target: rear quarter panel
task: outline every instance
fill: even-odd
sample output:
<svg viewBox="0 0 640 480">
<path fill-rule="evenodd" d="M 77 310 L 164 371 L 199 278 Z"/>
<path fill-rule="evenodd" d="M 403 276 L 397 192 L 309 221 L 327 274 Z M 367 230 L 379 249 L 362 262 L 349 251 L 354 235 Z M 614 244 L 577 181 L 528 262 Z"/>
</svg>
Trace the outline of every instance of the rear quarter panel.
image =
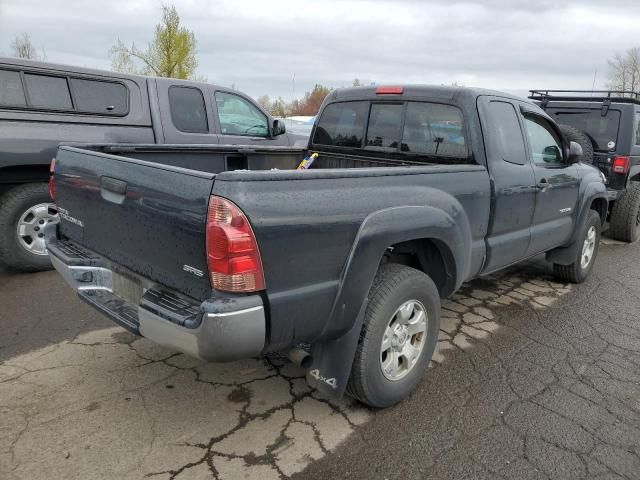
<svg viewBox="0 0 640 480">
<path fill-rule="evenodd" d="M 240 206 L 251 221 L 261 252 L 267 288 L 266 298 L 270 313 L 270 348 L 274 350 L 298 343 L 316 341 L 325 332 L 337 332 L 326 326 L 345 275 L 348 257 L 365 219 L 378 212 L 400 206 L 431 206 L 441 209 L 452 218 L 452 222 L 468 222 L 471 240 L 482 249 L 489 217 L 490 189 L 488 176 L 483 166 L 452 166 L 334 170 L 310 170 L 303 172 L 226 172 L 217 176 L 212 193 L 227 198 Z M 368 260 L 374 266 L 373 274 L 384 254 L 384 249 Z M 353 298 L 358 307 L 364 298 Z M 479 269 L 481 259 L 475 263 Z M 370 285 L 365 285 L 365 295 Z"/>
</svg>

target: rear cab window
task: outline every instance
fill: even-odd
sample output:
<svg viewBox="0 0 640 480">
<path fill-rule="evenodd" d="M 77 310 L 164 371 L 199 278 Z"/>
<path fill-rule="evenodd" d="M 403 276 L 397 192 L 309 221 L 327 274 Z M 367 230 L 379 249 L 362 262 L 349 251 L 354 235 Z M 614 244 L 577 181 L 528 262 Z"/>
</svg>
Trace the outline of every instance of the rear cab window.
<svg viewBox="0 0 640 480">
<path fill-rule="evenodd" d="M 324 110 L 316 128 L 314 136 L 314 143 L 320 145 L 353 148 L 361 148 L 363 144 L 364 130 L 366 125 L 369 107 L 369 102 L 361 101 L 354 102 L 334 103 L 328 105 Z"/>
<path fill-rule="evenodd" d="M 436 103 L 417 101 L 393 101 L 389 102 L 367 101 L 335 102 L 326 106 L 316 126 L 312 144 L 316 145 L 352 149 L 361 149 L 374 154 L 391 154 L 391 158 L 400 160 L 409 159 L 418 163 L 472 163 L 468 148 L 462 111 L 456 106 Z"/>
</svg>

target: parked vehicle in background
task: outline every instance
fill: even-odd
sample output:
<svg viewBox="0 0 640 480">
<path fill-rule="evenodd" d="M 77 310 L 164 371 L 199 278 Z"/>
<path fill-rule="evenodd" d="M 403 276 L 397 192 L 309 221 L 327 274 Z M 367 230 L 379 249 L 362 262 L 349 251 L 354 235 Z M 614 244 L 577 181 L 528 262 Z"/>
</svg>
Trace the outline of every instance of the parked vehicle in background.
<svg viewBox="0 0 640 480">
<path fill-rule="evenodd" d="M 310 137 L 314 122 L 316 116 L 293 116 L 289 117 L 277 117 L 285 123 L 288 132 L 289 132 L 306 137 L 308 139 Z"/>
<path fill-rule="evenodd" d="M 51 160 L 59 143 L 97 143 L 246 144 L 254 146 L 276 146 L 305 145 L 308 137 L 286 134 L 284 124 L 275 120 L 248 96 L 234 90 L 210 84 L 163 78 L 152 78 L 18 59 L 0 58 L 0 261 L 15 269 L 32 271 L 50 267 L 44 242 L 43 226 L 57 219 L 55 211 L 51 209 L 47 184 Z"/>
<path fill-rule="evenodd" d="M 438 341 L 440 299 L 451 295 L 467 280 L 496 271 L 543 252 L 554 265 L 554 273 L 564 281 L 581 282 L 588 276 L 598 252 L 600 230 L 607 211 L 607 190 L 596 168 L 577 162 L 582 150 L 576 143 L 568 143 L 553 120 L 532 103 L 497 92 L 457 87 L 405 86 L 335 90 L 327 96 L 314 127 L 308 150 L 319 155 L 308 170 L 295 169 L 304 152 L 293 149 L 239 149 L 230 152 L 229 147 L 129 146 L 59 147 L 51 184 L 61 216 L 60 224 L 47 226 L 46 239 L 54 265 L 81 298 L 123 326 L 158 343 L 211 361 L 226 361 L 284 349 L 306 369 L 308 382 L 327 393 L 341 394 L 345 390 L 369 406 L 390 406 L 407 396 L 421 379 Z M 296 346 L 311 344 L 310 355 Z"/>
<path fill-rule="evenodd" d="M 557 90 L 531 90 L 529 98 L 536 101 L 553 119 L 561 125 L 568 138 L 581 144 L 584 154 L 583 161 L 597 166 L 604 175 L 609 193 L 609 235 L 616 239 L 627 242 L 634 242 L 640 238 L 640 93 L 627 91 L 579 91 Z"/>
</svg>

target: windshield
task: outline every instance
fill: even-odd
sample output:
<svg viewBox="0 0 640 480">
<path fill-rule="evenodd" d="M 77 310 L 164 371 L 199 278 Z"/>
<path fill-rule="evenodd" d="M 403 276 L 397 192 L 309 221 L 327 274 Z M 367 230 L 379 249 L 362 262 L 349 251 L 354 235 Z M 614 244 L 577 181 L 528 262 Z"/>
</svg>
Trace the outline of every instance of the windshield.
<svg viewBox="0 0 640 480">
<path fill-rule="evenodd" d="M 583 110 L 579 109 L 569 109 L 555 110 L 547 107 L 546 111 L 557 123 L 570 125 L 581 130 L 589 136 L 594 146 L 594 150 L 601 151 L 607 151 L 615 149 L 617 141 L 620 118 L 620 111 L 611 109 L 607 112 L 606 116 L 602 116 L 600 109 Z M 610 146 L 610 142 L 613 142 L 613 147 Z"/>
</svg>

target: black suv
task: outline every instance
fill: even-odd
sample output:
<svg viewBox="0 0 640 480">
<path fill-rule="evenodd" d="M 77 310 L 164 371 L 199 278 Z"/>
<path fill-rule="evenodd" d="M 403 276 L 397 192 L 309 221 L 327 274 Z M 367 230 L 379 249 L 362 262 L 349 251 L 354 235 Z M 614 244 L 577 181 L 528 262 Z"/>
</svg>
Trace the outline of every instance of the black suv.
<svg viewBox="0 0 640 480">
<path fill-rule="evenodd" d="M 581 91 L 559 90 L 530 90 L 530 98 L 540 105 L 561 127 L 568 139 L 581 144 L 583 151 L 583 162 L 597 166 L 604 175 L 609 193 L 609 234 L 612 238 L 628 242 L 636 241 L 640 236 L 640 93 L 627 91 Z"/>
</svg>

